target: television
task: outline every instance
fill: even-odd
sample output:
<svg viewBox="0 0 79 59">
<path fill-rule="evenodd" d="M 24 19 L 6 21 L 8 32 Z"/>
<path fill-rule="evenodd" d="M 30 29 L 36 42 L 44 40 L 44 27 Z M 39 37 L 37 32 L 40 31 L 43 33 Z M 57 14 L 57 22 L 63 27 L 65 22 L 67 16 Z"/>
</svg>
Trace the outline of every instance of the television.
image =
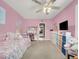
<svg viewBox="0 0 79 59">
<path fill-rule="evenodd" d="M 59 25 L 59 29 L 62 30 L 68 30 L 68 21 L 67 20 L 65 21 L 60 23 Z"/>
</svg>

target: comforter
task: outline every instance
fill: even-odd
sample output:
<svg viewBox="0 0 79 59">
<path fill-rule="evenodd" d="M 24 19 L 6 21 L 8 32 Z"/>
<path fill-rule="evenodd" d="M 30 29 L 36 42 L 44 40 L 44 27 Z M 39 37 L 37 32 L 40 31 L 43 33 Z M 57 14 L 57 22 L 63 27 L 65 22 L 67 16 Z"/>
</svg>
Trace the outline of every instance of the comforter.
<svg viewBox="0 0 79 59">
<path fill-rule="evenodd" d="M 3 42 L 0 43 L 0 59 L 21 59 L 23 55 L 26 50 L 31 44 L 30 40 L 28 39 L 30 38 L 22 38 L 24 39 L 16 40 L 11 40 Z"/>
</svg>

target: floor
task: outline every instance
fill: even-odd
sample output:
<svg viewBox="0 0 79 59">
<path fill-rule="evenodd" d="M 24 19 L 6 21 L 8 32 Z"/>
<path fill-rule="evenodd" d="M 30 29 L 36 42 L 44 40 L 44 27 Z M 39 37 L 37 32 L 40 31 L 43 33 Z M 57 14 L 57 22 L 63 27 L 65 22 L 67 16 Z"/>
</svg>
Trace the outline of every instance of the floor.
<svg viewBox="0 0 79 59">
<path fill-rule="evenodd" d="M 56 48 L 55 49 L 54 44 L 53 46 L 51 42 L 46 40 L 44 41 L 40 40 L 42 41 L 33 41 L 31 47 L 28 48 L 22 58 L 23 59 L 65 59 L 65 58 L 62 54 L 58 52 Z"/>
</svg>

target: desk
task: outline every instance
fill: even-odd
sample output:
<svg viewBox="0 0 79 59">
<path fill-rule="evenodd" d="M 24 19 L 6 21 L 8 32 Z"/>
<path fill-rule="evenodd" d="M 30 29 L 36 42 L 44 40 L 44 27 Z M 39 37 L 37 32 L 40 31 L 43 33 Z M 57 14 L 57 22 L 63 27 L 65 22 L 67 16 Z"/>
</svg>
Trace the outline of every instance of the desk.
<svg viewBox="0 0 79 59">
<path fill-rule="evenodd" d="M 69 53 L 67 59 L 71 59 L 72 56 L 72 59 L 78 59 L 78 56 L 74 55 L 69 55 Z"/>
<path fill-rule="evenodd" d="M 68 53 L 68 50 L 67 53 L 67 59 L 78 59 L 77 53 L 76 53 L 72 51 L 72 53 Z"/>
</svg>

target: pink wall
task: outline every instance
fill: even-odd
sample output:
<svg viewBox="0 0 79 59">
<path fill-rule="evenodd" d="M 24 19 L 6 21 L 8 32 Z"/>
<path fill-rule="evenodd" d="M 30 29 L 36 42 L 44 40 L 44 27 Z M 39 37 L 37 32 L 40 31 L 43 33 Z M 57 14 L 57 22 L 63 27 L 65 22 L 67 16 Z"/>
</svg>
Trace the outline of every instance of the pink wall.
<svg viewBox="0 0 79 59">
<path fill-rule="evenodd" d="M 24 19 L 19 15 L 14 11 L 14 10 L 1 0 L 0 1 L 0 6 L 4 8 L 5 8 L 6 12 L 6 24 L 2 25 L 0 25 L 0 33 L 11 32 L 15 32 L 16 28 L 16 21 L 20 19 Z"/>
<path fill-rule="evenodd" d="M 26 20 L 28 19 L 23 19 L 20 15 L 9 6 L 5 3 L 4 4 L 3 0 L 0 0 L 0 6 L 4 7 L 5 8 L 7 13 L 6 20 L 6 24 L 2 25 L 0 25 L 0 33 L 9 32 L 15 32 L 16 28 L 16 22 L 20 20 L 22 23 L 21 27 L 23 31 L 26 31 L 29 26 L 38 26 L 41 21 L 36 19 L 37 20 L 28 20 L 30 19 Z M 72 3 L 59 14 L 54 18 L 51 20 L 47 20 L 43 21 L 46 23 L 46 37 L 47 39 L 50 38 L 50 34 L 51 36 L 50 32 L 51 34 L 50 30 L 53 26 L 53 24 L 56 24 L 57 26 L 58 23 L 63 21 L 64 20 L 69 20 L 69 31 L 73 32 L 72 33 L 73 36 L 75 32 L 75 28 L 74 30 L 75 26 L 75 22 L 74 24 L 75 20 L 75 13 L 74 15 L 75 9 L 75 5 L 77 0 L 74 0 L 73 3 Z"/>
<path fill-rule="evenodd" d="M 74 0 L 70 5 L 61 12 L 54 18 L 52 22 L 53 22 L 55 23 L 53 24 L 58 26 L 60 22 L 62 22 L 66 20 L 68 20 L 68 22 L 69 30 L 67 31 L 70 31 L 72 34 L 72 36 L 75 36 L 75 5 L 77 4 L 77 0 Z"/>
</svg>

